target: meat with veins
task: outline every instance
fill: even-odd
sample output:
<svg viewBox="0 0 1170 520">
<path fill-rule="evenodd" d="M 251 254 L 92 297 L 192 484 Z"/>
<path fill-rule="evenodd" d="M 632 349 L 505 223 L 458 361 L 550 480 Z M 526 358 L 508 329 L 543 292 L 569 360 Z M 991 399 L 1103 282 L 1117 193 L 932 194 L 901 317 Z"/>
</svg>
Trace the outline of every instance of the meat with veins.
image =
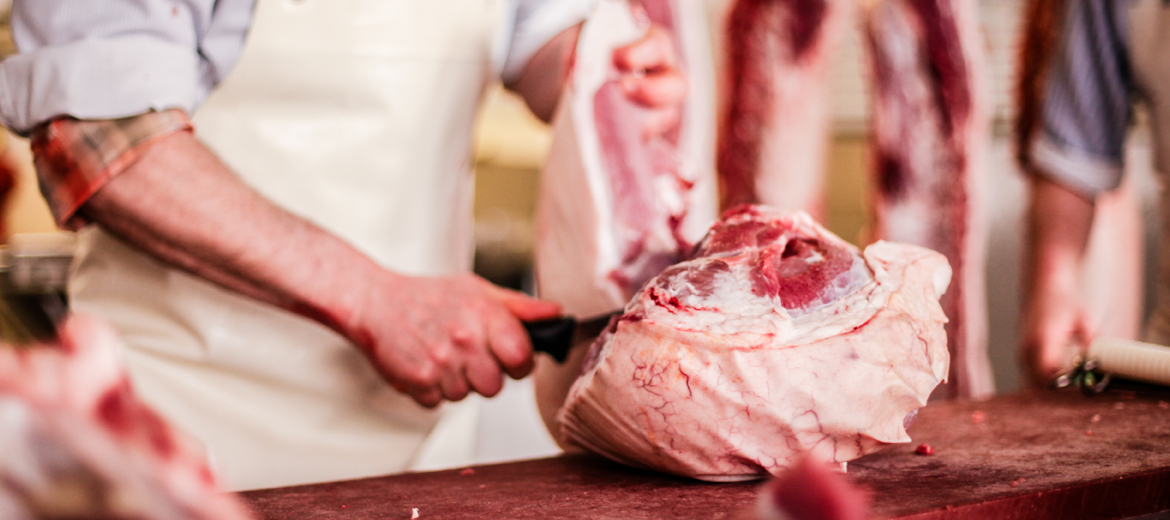
<svg viewBox="0 0 1170 520">
<path fill-rule="evenodd" d="M 251 516 L 235 496 L 218 491 L 211 471 L 197 449 L 135 396 L 127 377 L 117 365 L 115 333 L 105 325 L 84 316 L 73 316 L 62 325 L 60 345 L 17 348 L 0 344 L 0 518 L 85 518 L 155 520 L 241 520 Z"/>
<path fill-rule="evenodd" d="M 875 180 L 875 238 L 916 244 L 944 253 L 955 273 L 942 305 L 949 319 L 947 334 L 952 360 L 949 385 L 939 390 L 949 396 L 987 396 L 994 390 L 987 350 L 987 323 L 984 278 L 986 227 L 981 209 L 982 179 L 989 126 L 985 82 L 986 66 L 975 0 L 876 0 L 863 3 L 864 28 L 873 85 L 873 165 Z"/>
<path fill-rule="evenodd" d="M 745 203 L 762 203 L 787 211 L 805 210 L 817 216 L 821 212 L 824 162 L 829 133 L 828 98 L 831 90 L 827 84 L 828 58 L 852 9 L 852 0 L 735 0 L 725 16 L 721 106 L 717 158 L 722 208 Z"/>
<path fill-rule="evenodd" d="M 807 452 L 820 461 L 844 463 L 893 443 L 910 442 L 906 429 L 933 389 L 947 377 L 946 319 L 938 302 L 952 274 L 944 256 L 921 247 L 887 242 L 873 243 L 862 252 L 820 227 L 805 213 L 782 214 L 761 206 L 743 206 L 728 212 L 705 236 L 690 259 L 669 268 L 647 283 L 591 348 L 558 416 L 564 440 L 622 463 L 712 481 L 742 480 L 778 474 Z"/>
<path fill-rule="evenodd" d="M 540 297 L 560 302 L 567 313 L 586 317 L 619 309 L 646 280 L 677 261 L 693 246 L 716 216 L 713 146 L 713 83 L 702 4 L 694 1 L 643 0 L 636 11 L 624 0 L 601 0 L 580 33 L 571 80 L 553 122 L 553 143 L 544 169 L 537 210 L 536 275 Z M 664 112 L 639 105 L 626 96 L 621 82 L 629 72 L 618 71 L 614 63 L 613 50 L 643 38 L 652 22 L 671 33 L 681 69 L 687 77 L 689 93 L 678 117 L 664 118 Z M 662 120 L 671 122 L 660 129 Z"/>
</svg>

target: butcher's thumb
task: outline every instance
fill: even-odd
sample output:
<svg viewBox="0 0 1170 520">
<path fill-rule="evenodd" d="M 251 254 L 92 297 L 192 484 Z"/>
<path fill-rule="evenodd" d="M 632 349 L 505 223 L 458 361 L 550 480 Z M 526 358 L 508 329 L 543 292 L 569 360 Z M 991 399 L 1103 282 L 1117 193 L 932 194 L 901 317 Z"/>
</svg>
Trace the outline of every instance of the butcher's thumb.
<svg viewBox="0 0 1170 520">
<path fill-rule="evenodd" d="M 522 321 L 535 321 L 557 317 L 562 314 L 560 305 L 554 302 L 538 299 L 517 291 L 510 290 L 489 284 L 489 289 L 495 298 L 499 301 L 515 316 Z"/>
</svg>

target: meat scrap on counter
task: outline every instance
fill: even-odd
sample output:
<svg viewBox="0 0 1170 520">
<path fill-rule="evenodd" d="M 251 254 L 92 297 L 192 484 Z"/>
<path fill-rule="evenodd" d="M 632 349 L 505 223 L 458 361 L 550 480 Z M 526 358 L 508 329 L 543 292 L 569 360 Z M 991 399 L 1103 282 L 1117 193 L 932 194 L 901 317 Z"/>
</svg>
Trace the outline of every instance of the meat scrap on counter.
<svg viewBox="0 0 1170 520">
<path fill-rule="evenodd" d="M 91 318 L 73 315 L 62 325 L 60 345 L 43 345 L 18 349 L 0 344 L 0 459 L 0 518 L 18 520 L 42 518 L 86 518 L 152 520 L 242 520 L 252 517 L 234 496 L 219 491 L 209 468 L 195 448 L 134 395 L 128 379 L 117 364 L 117 339 L 112 329 Z"/>
<path fill-rule="evenodd" d="M 868 516 L 870 497 L 865 490 L 852 484 L 843 475 L 806 457 L 797 462 L 781 476 L 773 479 L 762 487 L 754 510 L 740 517 L 746 520 L 865 520 Z"/>
<path fill-rule="evenodd" d="M 938 302 L 952 275 L 943 255 L 918 246 L 878 242 L 861 251 L 827 231 L 802 212 L 783 216 L 764 206 L 742 206 L 727 212 L 698 245 L 693 256 L 649 280 L 592 346 L 558 416 L 564 440 L 625 464 L 711 481 L 745 480 L 782 472 L 806 452 L 819 461 L 842 464 L 890 444 L 910 442 L 906 429 L 933 389 L 947 377 L 946 318 Z"/>
</svg>

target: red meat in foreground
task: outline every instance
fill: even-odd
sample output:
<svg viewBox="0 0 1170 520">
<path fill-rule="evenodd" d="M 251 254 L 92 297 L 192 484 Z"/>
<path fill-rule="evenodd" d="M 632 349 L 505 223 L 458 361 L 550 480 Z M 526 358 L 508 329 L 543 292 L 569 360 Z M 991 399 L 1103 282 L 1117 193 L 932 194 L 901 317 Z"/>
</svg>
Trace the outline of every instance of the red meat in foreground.
<svg viewBox="0 0 1170 520">
<path fill-rule="evenodd" d="M 90 318 L 74 315 L 63 324 L 59 348 L 42 345 L 23 349 L 0 344 L 0 519 L 83 518 L 152 520 L 245 520 L 251 515 L 235 496 L 219 491 L 210 470 L 198 449 L 135 396 L 127 377 L 117 364 L 117 339 L 112 329 Z"/>
<path fill-rule="evenodd" d="M 803 213 L 782 216 L 762 206 L 744 206 L 726 213 L 697 247 L 694 257 L 670 268 L 647 283 L 592 347 L 558 417 L 565 440 L 626 464 L 712 481 L 742 480 L 780 473 L 806 452 L 821 461 L 845 463 L 889 444 L 910 442 L 905 429 L 934 388 L 946 378 L 949 360 L 944 325 L 946 318 L 937 302 L 950 280 L 951 271 L 944 256 L 921 247 L 878 241 L 862 252 L 828 232 Z"/>
</svg>

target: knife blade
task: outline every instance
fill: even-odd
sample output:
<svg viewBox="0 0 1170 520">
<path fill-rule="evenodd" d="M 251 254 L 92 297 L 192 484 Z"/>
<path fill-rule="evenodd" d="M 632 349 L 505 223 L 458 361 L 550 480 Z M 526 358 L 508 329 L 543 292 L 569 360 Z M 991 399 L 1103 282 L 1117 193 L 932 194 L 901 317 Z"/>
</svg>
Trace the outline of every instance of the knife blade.
<svg viewBox="0 0 1170 520">
<path fill-rule="evenodd" d="M 599 335 L 609 324 L 612 319 L 622 314 L 621 310 L 582 320 L 572 316 L 565 316 L 543 320 L 524 322 L 524 327 L 532 343 L 534 351 L 547 353 L 559 363 L 565 363 L 573 346 L 583 341 L 591 340 Z"/>
</svg>

